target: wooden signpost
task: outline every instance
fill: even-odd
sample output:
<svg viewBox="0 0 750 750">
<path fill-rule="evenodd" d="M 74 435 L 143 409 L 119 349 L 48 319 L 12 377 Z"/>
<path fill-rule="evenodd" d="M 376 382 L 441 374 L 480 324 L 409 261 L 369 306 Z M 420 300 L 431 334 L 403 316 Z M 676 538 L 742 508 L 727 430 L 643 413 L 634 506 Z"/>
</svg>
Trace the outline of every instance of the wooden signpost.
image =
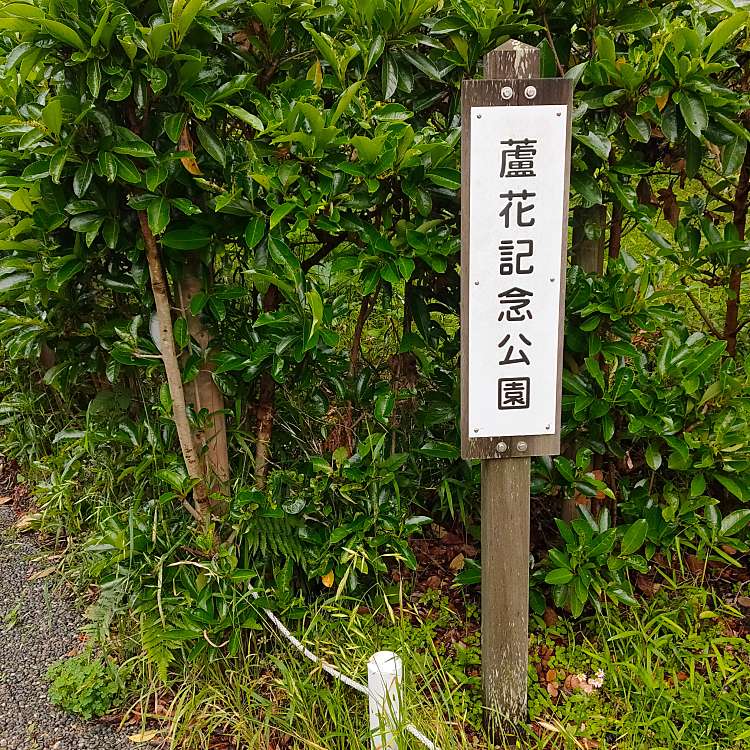
<svg viewBox="0 0 750 750">
<path fill-rule="evenodd" d="M 461 331 L 462 457 L 482 460 L 482 662 L 485 703 L 493 722 L 513 725 L 525 719 L 527 700 L 530 503 L 530 457 L 560 453 L 561 386 L 572 99 L 572 83 L 565 79 L 539 79 L 539 50 L 511 40 L 485 56 L 485 80 L 465 80 L 462 89 L 462 276 Z"/>
</svg>

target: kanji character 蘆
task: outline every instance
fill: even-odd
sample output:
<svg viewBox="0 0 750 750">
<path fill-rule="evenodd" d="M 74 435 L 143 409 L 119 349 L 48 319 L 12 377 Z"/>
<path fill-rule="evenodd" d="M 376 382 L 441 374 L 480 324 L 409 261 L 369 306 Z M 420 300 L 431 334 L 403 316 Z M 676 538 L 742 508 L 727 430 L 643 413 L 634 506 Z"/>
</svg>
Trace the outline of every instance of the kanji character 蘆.
<svg viewBox="0 0 750 750">
<path fill-rule="evenodd" d="M 500 177 L 536 177 L 534 169 L 534 158 L 537 152 L 535 146 L 538 141 L 526 138 L 521 140 L 510 139 L 505 141 L 501 141 L 501 145 L 509 147 L 501 150 L 501 158 Z"/>
</svg>

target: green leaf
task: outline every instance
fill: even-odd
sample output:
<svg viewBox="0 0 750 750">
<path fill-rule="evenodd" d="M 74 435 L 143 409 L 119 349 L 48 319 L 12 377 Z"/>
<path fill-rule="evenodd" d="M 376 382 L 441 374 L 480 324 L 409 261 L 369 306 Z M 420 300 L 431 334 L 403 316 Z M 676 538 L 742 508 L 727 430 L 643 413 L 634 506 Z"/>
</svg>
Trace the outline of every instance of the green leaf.
<svg viewBox="0 0 750 750">
<path fill-rule="evenodd" d="M 74 258 L 65 262 L 55 274 L 54 279 L 57 289 L 74 276 L 81 272 L 85 268 L 85 264 L 80 259 Z"/>
<path fill-rule="evenodd" d="M 131 73 L 127 72 L 119 82 L 112 88 L 107 91 L 106 98 L 112 101 L 122 101 L 128 98 L 132 91 L 133 82 Z"/>
<path fill-rule="evenodd" d="M 593 176 L 587 173 L 579 172 L 574 172 L 571 176 L 571 187 L 590 205 L 597 205 L 602 203 L 602 193 L 597 181 Z"/>
<path fill-rule="evenodd" d="M 716 474 L 716 479 L 733 495 L 743 502 L 750 500 L 750 488 L 745 484 L 741 483 L 735 478 L 726 474 Z"/>
<path fill-rule="evenodd" d="M 390 390 L 378 396 L 375 403 L 374 412 L 375 419 L 382 424 L 387 423 L 388 419 L 392 413 L 395 403 L 395 394 Z"/>
<path fill-rule="evenodd" d="M 745 508 L 734 511 L 724 518 L 721 523 L 721 533 L 725 536 L 733 536 L 744 528 L 750 523 L 750 509 Z"/>
<path fill-rule="evenodd" d="M 133 184 L 140 184 L 142 177 L 141 173 L 129 158 L 117 155 L 113 157 L 115 161 L 117 169 L 117 176 L 126 182 Z"/>
<path fill-rule="evenodd" d="M 438 168 L 427 174 L 427 176 L 433 183 L 450 190 L 457 191 L 461 186 L 461 179 L 459 171 L 451 168 Z"/>
<path fill-rule="evenodd" d="M 707 60 L 711 60 L 716 53 L 727 44 L 727 43 L 736 33 L 747 25 L 748 21 L 748 13 L 745 11 L 738 11 L 738 12 L 720 22 L 707 37 L 704 47 L 708 45 L 708 51 Z"/>
<path fill-rule="evenodd" d="M 626 130 L 632 139 L 642 143 L 646 143 L 650 140 L 651 134 L 651 128 L 647 121 L 642 116 L 636 115 L 631 115 L 625 117 L 625 126 Z"/>
<path fill-rule="evenodd" d="M 580 142 L 589 148 L 604 161 L 608 160 L 611 149 L 611 142 L 607 139 L 593 132 L 585 134 L 576 134 L 575 138 Z"/>
<path fill-rule="evenodd" d="M 266 129 L 259 117 L 249 112 L 242 107 L 223 104 L 220 105 L 228 112 L 241 121 L 249 125 L 259 132 L 262 132 Z"/>
<path fill-rule="evenodd" d="M 93 174 L 93 167 L 91 162 L 86 161 L 77 170 L 73 179 L 73 190 L 76 196 L 80 198 L 85 195 L 90 185 Z"/>
<path fill-rule="evenodd" d="M 648 522 L 644 519 L 639 519 L 630 525 L 623 537 L 621 544 L 621 554 L 626 556 L 632 554 L 641 548 L 646 538 L 648 531 Z"/>
<path fill-rule="evenodd" d="M 574 576 L 573 572 L 571 570 L 564 568 L 557 568 L 548 572 L 545 577 L 545 582 L 552 585 L 564 585 L 570 583 Z"/>
<path fill-rule="evenodd" d="M 244 237 L 248 248 L 253 249 L 257 246 L 264 236 L 266 231 L 266 222 L 264 217 L 259 216 L 251 218 L 245 230 Z"/>
<path fill-rule="evenodd" d="M 54 98 L 45 106 L 42 112 L 42 121 L 54 135 L 59 135 L 62 127 L 63 113 L 62 102 L 60 98 Z"/>
<path fill-rule="evenodd" d="M 708 118 L 705 106 L 702 100 L 695 95 L 684 92 L 678 105 L 686 125 L 696 138 L 700 138 L 708 123 Z"/>
<path fill-rule="evenodd" d="M 124 127 L 116 126 L 114 130 L 115 138 L 115 144 L 111 150 L 116 153 L 141 158 L 150 158 L 156 155 L 153 149 L 149 145 L 133 132 Z"/>
<path fill-rule="evenodd" d="M 351 138 L 351 143 L 357 151 L 359 160 L 365 163 L 370 163 L 378 159 L 382 152 L 386 139 L 385 135 L 378 136 L 374 138 L 370 138 L 366 136 L 358 135 Z"/>
<path fill-rule="evenodd" d="M 83 40 L 74 30 L 58 21 L 46 18 L 39 19 L 38 23 L 52 36 L 66 44 L 75 47 L 79 50 L 84 51 L 85 47 Z"/>
<path fill-rule="evenodd" d="M 108 182 L 114 182 L 117 175 L 117 163 L 113 154 L 107 151 L 100 151 L 98 157 L 98 163 L 99 169 L 103 176 L 105 176 Z"/>
<path fill-rule="evenodd" d="M 151 201 L 148 205 L 147 209 L 148 223 L 151 230 L 155 235 L 161 234 L 166 228 L 169 223 L 170 217 L 170 205 L 168 200 L 164 196 L 160 196 Z"/>
<path fill-rule="evenodd" d="M 98 60 L 90 60 L 87 66 L 87 86 L 91 94 L 94 99 L 98 98 L 100 92 L 102 79 L 101 70 Z"/>
<path fill-rule="evenodd" d="M 660 467 L 662 463 L 662 457 L 658 448 L 653 444 L 649 444 L 645 452 L 645 458 L 648 465 L 653 471 L 657 471 Z"/>
<path fill-rule="evenodd" d="M 270 217 L 270 230 L 273 230 L 283 219 L 286 216 L 297 206 L 293 203 L 284 203 L 274 209 Z"/>
<path fill-rule="evenodd" d="M 339 99 L 329 124 L 331 126 L 335 125 L 339 118 L 348 108 L 354 96 L 365 81 L 361 80 L 353 83 L 343 92 Z"/>
<path fill-rule="evenodd" d="M 722 174 L 728 176 L 736 174 L 740 171 L 743 163 L 748 145 L 747 141 L 743 138 L 736 137 L 722 148 Z"/>
<path fill-rule="evenodd" d="M 207 153 L 216 161 L 222 165 L 222 167 L 226 166 L 226 158 L 224 148 L 218 140 L 213 132 L 203 125 L 199 124 L 196 129 L 196 133 L 201 144 Z"/>
<path fill-rule="evenodd" d="M 20 272 L 0 277 L 0 293 L 12 291 L 21 288 L 27 288 L 29 279 L 32 279 L 32 275 L 24 272 Z"/>
<path fill-rule="evenodd" d="M 211 238 L 206 229 L 200 228 L 183 229 L 168 231 L 161 239 L 161 244 L 166 247 L 181 250 L 193 250 L 200 249 L 210 244 Z"/>
<path fill-rule="evenodd" d="M 187 321 L 184 317 L 180 317 L 175 320 L 173 327 L 173 333 L 175 342 L 180 349 L 185 348 L 189 342 L 189 334 Z"/>
<path fill-rule="evenodd" d="M 176 144 L 179 140 L 187 119 L 187 115 L 184 113 L 175 113 L 166 117 L 164 121 L 164 129 L 166 134 L 171 141 Z"/>
</svg>

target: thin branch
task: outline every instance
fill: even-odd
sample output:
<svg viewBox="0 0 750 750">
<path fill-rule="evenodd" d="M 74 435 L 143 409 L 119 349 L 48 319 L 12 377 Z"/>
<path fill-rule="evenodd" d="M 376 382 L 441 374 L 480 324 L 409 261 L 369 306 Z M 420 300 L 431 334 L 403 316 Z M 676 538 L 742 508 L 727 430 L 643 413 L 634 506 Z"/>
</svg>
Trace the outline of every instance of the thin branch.
<svg viewBox="0 0 750 750">
<path fill-rule="evenodd" d="M 733 207 L 735 203 L 723 196 L 714 189 L 702 175 L 696 174 L 694 178 L 695 179 L 700 182 L 710 195 L 724 204 L 729 207 Z"/>
<path fill-rule="evenodd" d="M 558 72 L 561 77 L 564 77 L 565 71 L 558 56 L 554 43 L 550 28 L 547 20 L 546 13 L 543 16 L 543 22 L 548 43 L 552 51 Z"/>
<path fill-rule="evenodd" d="M 717 339 L 723 339 L 724 336 L 710 319 L 698 300 L 688 288 L 688 284 L 687 279 L 683 276 L 682 281 L 686 287 L 685 292 L 688 298 L 691 302 L 700 316 L 711 332 Z"/>
</svg>

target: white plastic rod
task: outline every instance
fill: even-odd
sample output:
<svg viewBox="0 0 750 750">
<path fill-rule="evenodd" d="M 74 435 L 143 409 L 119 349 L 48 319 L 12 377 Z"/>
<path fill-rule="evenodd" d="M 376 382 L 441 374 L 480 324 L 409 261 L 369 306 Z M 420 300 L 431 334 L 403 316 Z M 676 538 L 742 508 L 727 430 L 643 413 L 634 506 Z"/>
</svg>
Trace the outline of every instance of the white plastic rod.
<svg viewBox="0 0 750 750">
<path fill-rule="evenodd" d="M 373 750 L 398 750 L 394 733 L 400 722 L 400 694 L 403 672 L 401 658 L 391 651 L 382 651 L 374 654 L 368 662 L 368 678 L 370 725 Z"/>
</svg>

